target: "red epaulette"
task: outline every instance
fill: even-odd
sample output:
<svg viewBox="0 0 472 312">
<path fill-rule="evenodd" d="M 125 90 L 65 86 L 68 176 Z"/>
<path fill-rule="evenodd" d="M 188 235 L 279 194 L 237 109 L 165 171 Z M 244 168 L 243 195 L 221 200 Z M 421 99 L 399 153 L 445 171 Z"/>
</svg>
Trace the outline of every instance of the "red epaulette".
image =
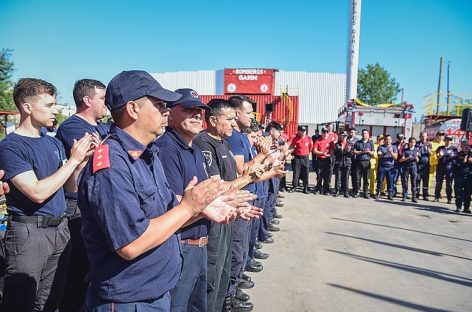
<svg viewBox="0 0 472 312">
<path fill-rule="evenodd" d="M 108 144 L 104 144 L 100 146 L 99 146 L 95 152 L 94 151 L 93 160 L 93 172 L 94 174 L 100 170 L 111 167 L 110 166 L 109 151 L 109 146 Z"/>
</svg>

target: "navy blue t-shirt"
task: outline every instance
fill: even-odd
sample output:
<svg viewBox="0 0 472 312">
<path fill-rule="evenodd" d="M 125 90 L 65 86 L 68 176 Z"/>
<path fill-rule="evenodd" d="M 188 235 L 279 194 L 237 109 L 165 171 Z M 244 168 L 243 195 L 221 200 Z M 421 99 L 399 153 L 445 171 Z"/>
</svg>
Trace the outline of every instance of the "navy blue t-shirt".
<svg viewBox="0 0 472 312">
<path fill-rule="evenodd" d="M 74 143 L 74 139 L 78 140 L 83 137 L 86 132 L 90 134 L 97 132 L 102 140 L 108 135 L 111 127 L 107 124 L 101 122 L 97 122 L 97 125 L 93 125 L 88 122 L 84 119 L 76 115 L 72 115 L 72 116 L 66 119 L 59 127 L 56 134 L 56 138 L 60 140 L 63 144 L 65 149 L 67 158 L 71 157 L 70 156 L 70 151 Z"/>
<path fill-rule="evenodd" d="M 385 145 L 380 145 L 378 149 L 378 153 L 382 153 L 384 155 L 381 157 L 379 157 L 379 166 L 386 167 L 390 167 L 394 165 L 395 164 L 395 160 L 392 155 L 390 151 L 388 151 L 388 147 Z M 395 145 L 391 145 L 392 151 L 394 154 L 398 153 L 398 149 Z"/>
<path fill-rule="evenodd" d="M 171 128 L 167 128 L 165 133 L 155 141 L 155 145 L 160 149 L 159 157 L 166 175 L 167 180 L 170 188 L 176 195 L 183 195 L 185 188 L 195 175 L 199 183 L 207 179 L 208 176 L 205 157 L 200 149 L 195 144 L 191 147 L 182 139 L 180 135 Z M 208 235 L 208 231 L 211 223 L 206 219 L 202 219 L 179 231 L 182 239 L 196 239 Z"/>
<path fill-rule="evenodd" d="M 111 302 L 133 302 L 155 300 L 175 286 L 180 276 L 181 264 L 179 237 L 175 234 L 171 236 L 161 245 L 146 252 L 133 260 L 128 261 L 119 256 L 116 250 L 136 240 L 146 231 L 151 219 L 161 216 L 177 203 L 174 193 L 170 190 L 158 156 L 159 150 L 153 143 L 148 148 L 119 128 L 112 126 L 110 137 L 103 146 L 98 148 L 95 153 L 103 153 L 99 163 L 103 164 L 109 154 L 110 167 L 92 173 L 93 161 L 89 161 L 79 179 L 79 192 L 78 203 L 82 216 L 82 235 L 90 263 L 90 271 L 87 277 L 92 293 L 99 298 Z M 109 152 L 105 153 L 108 146 Z"/>
<path fill-rule="evenodd" d="M 234 155 L 242 155 L 244 158 L 244 163 L 246 163 L 253 159 L 251 152 L 251 146 L 249 140 L 245 134 L 239 132 L 234 128 L 230 137 L 226 138 L 231 150 Z M 255 192 L 256 188 L 254 183 L 250 183 L 244 188 L 251 192 Z"/>
<path fill-rule="evenodd" d="M 367 149 L 371 151 L 374 151 L 374 146 L 372 142 L 373 141 L 367 140 L 369 141 L 365 142 L 361 139 L 362 140 L 358 140 L 354 145 L 354 150 L 357 151 L 362 151 Z M 372 156 L 371 155 L 367 153 L 363 153 L 363 154 L 356 155 L 356 160 L 361 161 L 368 161 L 370 160 Z"/>
<path fill-rule="evenodd" d="M 72 115 L 72 116 L 65 120 L 59 127 L 56 134 L 56 138 L 62 142 L 64 146 L 67 158 L 70 158 L 70 152 L 72 147 L 74 143 L 74 139 L 78 140 L 82 138 L 87 131 L 90 134 L 97 132 L 102 140 L 108 135 L 110 129 L 109 125 L 99 122 L 95 125 L 91 124 L 84 119 L 76 115 Z M 65 192 L 66 198 L 77 199 L 77 193 L 73 192 Z"/>
<path fill-rule="evenodd" d="M 20 135 L 13 132 L 0 142 L 0 168 L 6 172 L 3 181 L 9 182 L 11 190 L 6 196 L 8 213 L 14 215 L 41 216 L 50 216 L 59 217 L 64 214 L 66 207 L 63 188 L 62 187 L 43 203 L 39 204 L 33 202 L 9 181 L 19 174 L 33 170 L 38 180 L 44 179 L 54 174 L 64 163 L 66 159 L 64 149 L 62 143 L 55 138 L 50 136 L 41 134 L 40 137 L 29 137 Z"/>
</svg>

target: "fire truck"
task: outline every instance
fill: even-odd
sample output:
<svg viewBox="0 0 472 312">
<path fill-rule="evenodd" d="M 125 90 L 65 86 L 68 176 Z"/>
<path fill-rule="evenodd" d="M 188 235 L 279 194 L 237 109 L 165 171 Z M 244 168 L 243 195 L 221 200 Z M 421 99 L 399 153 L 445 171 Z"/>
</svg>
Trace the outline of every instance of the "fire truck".
<svg viewBox="0 0 472 312">
<path fill-rule="evenodd" d="M 389 134 L 394 137 L 400 133 L 404 134 L 407 139 L 412 135 L 413 124 L 412 117 L 414 112 L 414 108 L 412 104 L 405 103 L 401 104 L 381 104 L 373 106 L 364 103 L 357 99 L 353 99 L 345 103 L 338 111 L 338 129 L 348 129 L 352 127 L 356 128 L 359 132 L 363 129 L 368 129 L 372 137 Z"/>
</svg>

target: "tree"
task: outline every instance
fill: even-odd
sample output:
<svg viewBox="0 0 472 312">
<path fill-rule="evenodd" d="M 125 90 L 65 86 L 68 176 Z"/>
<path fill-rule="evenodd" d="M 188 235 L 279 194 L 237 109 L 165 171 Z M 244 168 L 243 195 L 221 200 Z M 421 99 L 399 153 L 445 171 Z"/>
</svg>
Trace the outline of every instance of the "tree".
<svg viewBox="0 0 472 312">
<path fill-rule="evenodd" d="M 16 107 L 13 101 L 12 95 L 13 91 L 13 83 L 11 80 L 11 76 L 13 72 L 13 68 L 14 64 L 10 59 L 12 50 L 10 49 L 2 49 L 0 52 L 0 110 L 15 111 Z"/>
<path fill-rule="evenodd" d="M 368 64 L 365 69 L 360 69 L 358 75 L 358 82 L 357 93 L 360 100 L 366 104 L 375 105 L 386 103 L 392 103 L 397 99 L 397 95 L 400 91 L 400 86 L 391 76 L 389 72 L 387 71 L 377 63 L 374 65 Z"/>
</svg>

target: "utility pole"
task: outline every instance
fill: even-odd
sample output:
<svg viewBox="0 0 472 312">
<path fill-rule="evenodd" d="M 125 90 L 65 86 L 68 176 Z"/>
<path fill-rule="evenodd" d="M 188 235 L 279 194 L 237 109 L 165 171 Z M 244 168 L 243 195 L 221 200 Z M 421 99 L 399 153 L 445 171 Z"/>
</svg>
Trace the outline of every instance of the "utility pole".
<svg viewBox="0 0 472 312">
<path fill-rule="evenodd" d="M 444 58 L 440 57 L 439 78 L 438 82 L 437 99 L 437 103 L 436 114 L 439 115 L 440 111 L 440 103 L 441 91 L 442 73 L 442 67 L 443 59 Z"/>
<path fill-rule="evenodd" d="M 450 111 L 450 99 L 451 95 L 450 88 L 450 61 L 448 61 L 447 70 L 447 115 L 449 115 Z"/>
</svg>

